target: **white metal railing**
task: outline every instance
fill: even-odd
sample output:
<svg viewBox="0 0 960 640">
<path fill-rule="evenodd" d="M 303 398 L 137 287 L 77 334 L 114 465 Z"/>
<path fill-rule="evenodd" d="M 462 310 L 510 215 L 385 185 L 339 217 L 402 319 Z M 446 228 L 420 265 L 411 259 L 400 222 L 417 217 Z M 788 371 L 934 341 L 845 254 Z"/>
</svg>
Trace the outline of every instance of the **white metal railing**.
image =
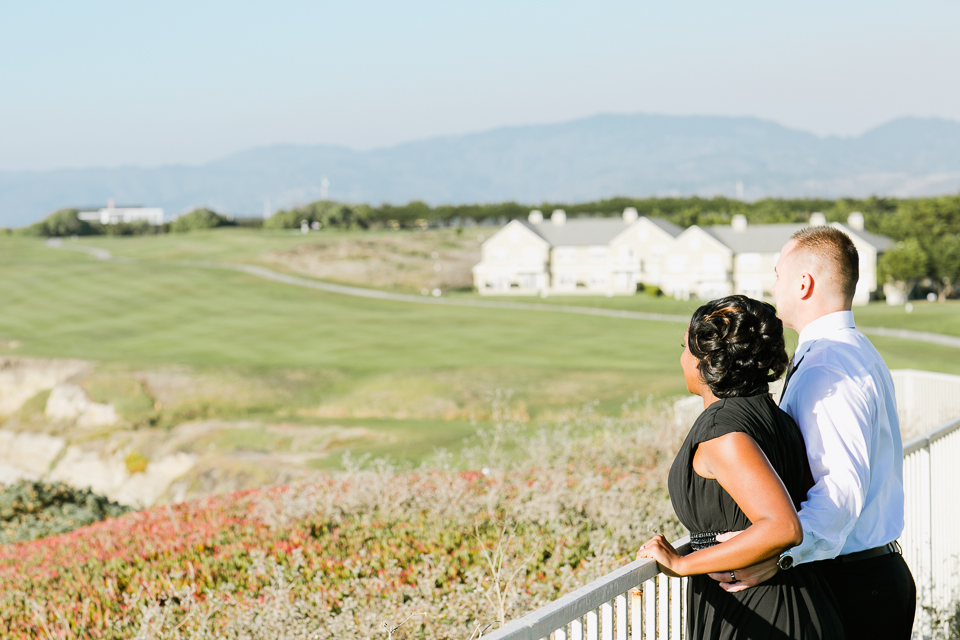
<svg viewBox="0 0 960 640">
<path fill-rule="evenodd" d="M 960 417 L 904 444 L 905 527 L 900 540 L 904 555 L 917 583 L 918 604 L 913 636 L 916 640 L 934 638 L 936 620 L 952 613 L 950 609 L 960 598 L 960 421 Z M 685 636 L 685 599 L 686 579 L 670 578 L 660 573 L 654 560 L 645 559 L 633 562 L 547 605 L 511 622 L 484 638 L 491 640 L 680 640 Z M 676 542 L 678 552 L 689 553 L 689 537 Z"/>
<path fill-rule="evenodd" d="M 910 567 L 917 585 L 918 605 L 913 637 L 926 639 L 936 636 L 935 621 L 944 614 L 950 615 L 954 612 L 949 610 L 960 598 L 960 417 L 904 444 L 905 527 L 900 540 L 905 559 Z"/>
<path fill-rule="evenodd" d="M 649 558 L 632 562 L 537 610 L 510 622 L 491 634 L 482 636 L 489 640 L 538 640 L 548 638 L 552 640 L 646 640 L 661 639 L 680 640 L 685 634 L 685 599 L 686 579 L 668 577 L 659 571 L 657 563 Z M 685 537 L 675 543 L 675 547 L 682 555 L 690 552 L 689 538 Z"/>
<path fill-rule="evenodd" d="M 960 376 L 935 372 L 904 369 L 891 371 L 896 392 L 897 408 L 901 434 L 906 440 L 929 431 L 960 415 Z"/>
</svg>

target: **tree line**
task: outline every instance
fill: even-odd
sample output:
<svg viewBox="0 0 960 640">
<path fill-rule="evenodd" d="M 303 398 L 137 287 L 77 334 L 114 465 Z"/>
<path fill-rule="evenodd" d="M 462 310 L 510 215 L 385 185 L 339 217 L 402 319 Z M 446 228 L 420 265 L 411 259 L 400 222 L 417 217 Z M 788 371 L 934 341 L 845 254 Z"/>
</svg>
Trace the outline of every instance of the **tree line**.
<svg viewBox="0 0 960 640">
<path fill-rule="evenodd" d="M 81 235 L 130 235 L 186 232 L 225 226 L 261 226 L 267 229 L 297 229 L 306 224 L 311 229 L 425 229 L 431 227 L 465 227 L 480 224 L 502 224 L 512 219 L 524 219 L 533 207 L 542 210 L 547 217 L 554 209 L 564 209 L 568 216 L 619 216 L 626 207 L 633 207 L 643 216 L 664 218 L 680 226 L 728 224 L 733 215 L 743 214 L 751 224 L 806 223 L 813 212 L 823 212 L 828 222 L 845 222 L 850 213 L 857 211 L 863 213 L 866 231 L 888 236 L 898 243 L 896 248 L 885 253 L 879 262 L 881 282 L 889 277 L 908 291 L 923 282 L 941 297 L 957 294 L 960 281 L 960 199 L 959 195 L 904 199 L 878 197 L 829 199 L 815 198 L 789 199 L 769 198 L 753 202 L 746 202 L 724 197 L 614 198 L 582 203 L 545 202 L 535 206 L 514 202 L 432 206 L 419 200 L 402 205 L 382 204 L 378 206 L 327 201 L 320 201 L 279 211 L 267 220 L 232 218 L 207 208 L 197 209 L 163 225 L 150 225 L 145 222 L 109 224 L 79 220 L 77 209 L 63 209 L 28 227 L 7 232 L 46 237 Z"/>
</svg>

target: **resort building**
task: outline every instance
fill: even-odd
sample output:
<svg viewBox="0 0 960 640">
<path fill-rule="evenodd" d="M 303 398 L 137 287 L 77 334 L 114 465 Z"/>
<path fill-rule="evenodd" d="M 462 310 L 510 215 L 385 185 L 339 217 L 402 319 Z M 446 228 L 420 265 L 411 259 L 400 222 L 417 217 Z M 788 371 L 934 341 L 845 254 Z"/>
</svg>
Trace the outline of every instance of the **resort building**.
<svg viewBox="0 0 960 640">
<path fill-rule="evenodd" d="M 641 286 L 659 286 L 665 294 L 681 299 L 709 300 L 731 294 L 743 294 L 760 299 L 769 294 L 775 278 L 774 269 L 780 250 L 794 232 L 808 225 L 826 225 L 824 214 L 813 214 L 809 224 L 748 225 L 745 216 L 734 215 L 730 225 L 693 226 L 685 230 L 665 220 L 638 216 L 636 210 L 628 207 L 620 218 L 568 219 L 562 210 L 554 211 L 547 221 L 540 211 L 532 211 L 526 221 L 513 220 L 493 236 L 481 247 L 481 261 L 473 269 L 475 286 L 481 294 L 549 295 L 554 294 L 631 295 Z M 855 304 L 866 304 L 877 291 L 877 259 L 895 244 L 888 238 L 864 231 L 862 213 L 851 213 L 846 224 L 831 223 L 849 235 L 858 249 L 861 264 Z"/>
</svg>

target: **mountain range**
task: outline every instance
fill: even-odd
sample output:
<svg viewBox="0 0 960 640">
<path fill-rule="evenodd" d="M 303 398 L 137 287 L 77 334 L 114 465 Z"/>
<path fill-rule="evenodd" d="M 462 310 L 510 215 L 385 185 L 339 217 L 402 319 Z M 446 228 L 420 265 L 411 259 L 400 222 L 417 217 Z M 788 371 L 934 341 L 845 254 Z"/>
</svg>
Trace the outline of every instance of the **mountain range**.
<svg viewBox="0 0 960 640">
<path fill-rule="evenodd" d="M 819 136 L 753 117 L 626 115 L 607 114 L 556 124 L 505 127 L 485 132 L 434 138 L 366 151 L 323 145 L 279 145 L 250 149 L 202 165 L 71 169 L 40 171 L 0 171 L 0 227 L 25 225 L 63 207 L 104 206 L 111 197 L 116 203 L 163 207 L 169 217 L 201 205 L 233 215 L 251 215 L 321 199 L 322 179 L 329 179 L 328 198 L 339 201 L 395 204 L 417 199 L 433 204 L 514 201 L 527 203 L 584 201 L 616 196 L 735 195 L 740 181 L 747 201 L 766 197 L 919 196 L 960 191 L 960 123 L 938 118 L 899 118 L 854 137 Z"/>
</svg>

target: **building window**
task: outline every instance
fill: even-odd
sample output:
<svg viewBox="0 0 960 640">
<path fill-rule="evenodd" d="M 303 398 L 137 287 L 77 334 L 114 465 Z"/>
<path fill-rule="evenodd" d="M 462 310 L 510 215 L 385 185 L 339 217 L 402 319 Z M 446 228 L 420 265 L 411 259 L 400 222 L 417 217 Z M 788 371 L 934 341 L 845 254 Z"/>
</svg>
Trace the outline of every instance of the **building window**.
<svg viewBox="0 0 960 640">
<path fill-rule="evenodd" d="M 667 262 L 667 271 L 674 273 L 679 273 L 685 271 L 687 264 L 687 256 L 680 254 L 669 255 Z"/>
<path fill-rule="evenodd" d="M 522 259 L 523 263 L 528 264 L 536 264 L 541 262 L 541 255 L 539 250 L 533 247 L 529 247 L 524 249 L 522 255 Z"/>
<path fill-rule="evenodd" d="M 556 249 L 556 257 L 558 262 L 569 263 L 574 262 L 576 257 L 576 253 L 575 249 L 567 247 Z"/>
<path fill-rule="evenodd" d="M 715 254 L 708 254 L 703 256 L 702 262 L 704 271 L 711 273 L 722 271 L 723 267 L 721 257 Z"/>
<path fill-rule="evenodd" d="M 592 260 L 604 260 L 607 256 L 607 251 L 606 247 L 600 246 L 593 246 L 589 248 L 589 258 Z"/>
<path fill-rule="evenodd" d="M 564 289 L 575 289 L 577 284 L 576 277 L 572 274 L 559 274 L 557 277 L 557 287 Z"/>
<path fill-rule="evenodd" d="M 520 280 L 519 285 L 521 289 L 532 290 L 537 290 L 537 274 L 520 274 Z"/>
<path fill-rule="evenodd" d="M 748 272 L 756 272 L 761 270 L 761 255 L 758 253 L 744 253 L 737 256 L 739 271 Z"/>
</svg>

